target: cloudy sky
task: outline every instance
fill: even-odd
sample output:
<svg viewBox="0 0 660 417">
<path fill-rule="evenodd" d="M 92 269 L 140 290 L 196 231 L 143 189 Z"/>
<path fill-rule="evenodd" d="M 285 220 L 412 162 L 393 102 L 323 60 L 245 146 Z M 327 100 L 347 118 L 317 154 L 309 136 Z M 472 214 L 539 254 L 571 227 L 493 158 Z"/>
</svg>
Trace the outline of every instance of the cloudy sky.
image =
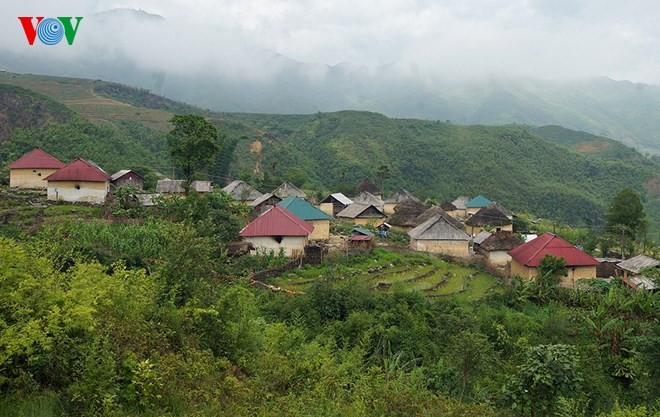
<svg viewBox="0 0 660 417">
<path fill-rule="evenodd" d="M 393 66 L 406 73 L 449 78 L 520 75 L 551 79 L 580 78 L 598 76 L 660 84 L 660 1 L 654 0 L 384 0 L 377 1 L 349 0 L 130 0 L 117 1 L 106 0 L 18 1 L 4 0 L 0 26 L 0 48 L 28 54 L 36 51 L 28 47 L 16 16 L 51 16 L 74 15 L 91 16 L 95 13 L 114 8 L 136 8 L 166 17 L 166 22 L 156 28 L 130 21 L 109 27 L 94 26 L 91 19 L 82 22 L 76 43 L 82 48 L 105 43 L 107 48 L 124 53 L 146 65 L 165 65 L 185 69 L 189 66 L 221 68 L 226 72 L 258 77 L 258 71 L 249 72 L 255 60 L 264 51 L 272 51 L 301 62 L 324 65 L 347 63 L 366 67 Z"/>
</svg>

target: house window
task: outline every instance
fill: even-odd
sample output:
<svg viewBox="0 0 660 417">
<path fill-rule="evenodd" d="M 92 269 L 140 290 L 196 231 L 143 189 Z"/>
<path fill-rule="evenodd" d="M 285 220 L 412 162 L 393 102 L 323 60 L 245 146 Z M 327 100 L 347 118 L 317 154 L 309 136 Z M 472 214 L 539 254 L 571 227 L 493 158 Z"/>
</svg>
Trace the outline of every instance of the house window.
<svg viewBox="0 0 660 417">
<path fill-rule="evenodd" d="M 40 177 L 42 174 L 40 173 L 36 174 Z"/>
<path fill-rule="evenodd" d="M 76 190 L 80 190 L 80 188 L 81 188 L 79 184 L 77 184 L 74 186 Z"/>
<path fill-rule="evenodd" d="M 282 242 L 283 238 L 283 236 L 274 236 L 273 238 L 279 245 Z"/>
</svg>

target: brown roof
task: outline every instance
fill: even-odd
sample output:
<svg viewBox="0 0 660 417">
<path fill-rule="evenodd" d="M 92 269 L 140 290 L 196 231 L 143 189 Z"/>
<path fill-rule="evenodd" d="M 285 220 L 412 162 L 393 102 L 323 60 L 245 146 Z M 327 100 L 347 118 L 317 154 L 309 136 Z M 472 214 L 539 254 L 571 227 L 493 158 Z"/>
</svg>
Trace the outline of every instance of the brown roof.
<svg viewBox="0 0 660 417">
<path fill-rule="evenodd" d="M 629 271 L 633 273 L 638 273 L 644 268 L 651 267 L 655 267 L 660 265 L 660 261 L 653 258 L 648 257 L 644 255 L 639 255 L 624 261 L 619 262 L 617 266 L 622 269 Z"/>
<path fill-rule="evenodd" d="M 345 209 L 338 213 L 336 217 L 341 218 L 349 218 L 353 219 L 358 218 L 384 218 L 387 216 L 379 208 L 373 205 L 355 203 L 348 205 Z"/>
<path fill-rule="evenodd" d="M 66 165 L 49 154 L 35 147 L 35 149 L 24 155 L 8 166 L 9 169 L 60 169 Z"/>
<path fill-rule="evenodd" d="M 352 198 L 353 203 L 365 204 L 369 204 L 373 205 L 377 207 L 383 207 L 384 203 L 381 198 L 367 191 L 362 191 L 356 196 Z"/>
<path fill-rule="evenodd" d="M 222 189 L 224 191 L 238 201 L 252 201 L 258 199 L 263 194 L 245 182 L 240 180 L 235 180 L 230 183 Z"/>
<path fill-rule="evenodd" d="M 297 187 L 288 181 L 286 181 L 271 193 L 281 198 L 285 198 L 290 196 L 294 196 L 302 198 L 306 198 L 307 197 L 305 193 Z"/>
<path fill-rule="evenodd" d="M 457 210 L 457 207 L 451 202 L 447 200 L 446 200 L 439 205 L 443 210 L 448 211 L 453 211 Z"/>
<path fill-rule="evenodd" d="M 487 206 L 482 208 L 465 222 L 466 225 L 473 226 L 487 226 L 485 225 L 499 226 L 512 224 L 512 221 L 503 213 L 494 206 Z"/>
<path fill-rule="evenodd" d="M 382 195 L 382 191 L 368 178 L 366 177 L 361 180 L 360 181 L 357 186 L 357 190 L 358 192 L 367 191 L 375 195 Z"/>
<path fill-rule="evenodd" d="M 489 204 L 489 207 L 494 207 L 504 214 L 505 215 L 510 218 L 513 217 L 514 213 L 510 210 L 500 204 L 501 203 L 495 202 L 493 202 Z"/>
<path fill-rule="evenodd" d="M 77 158 L 64 167 L 44 178 L 47 181 L 77 181 L 100 182 L 109 181 L 111 177 L 101 169 L 95 165 L 81 158 Z"/>
<path fill-rule="evenodd" d="M 400 187 L 396 192 L 394 192 L 391 196 L 384 200 L 384 203 L 391 204 L 399 204 L 405 202 L 411 201 L 416 202 L 420 202 L 420 200 L 413 195 L 408 191 Z"/>
<path fill-rule="evenodd" d="M 396 226 L 405 227 L 414 227 L 420 224 L 414 220 L 429 208 L 418 201 L 406 201 L 396 205 L 394 212 L 388 219 L 388 223 Z"/>
<path fill-rule="evenodd" d="M 480 245 L 480 249 L 487 251 L 509 251 L 523 244 L 523 242 L 516 236 L 510 232 L 504 231 L 500 231 L 490 236 L 483 241 Z"/>
<path fill-rule="evenodd" d="M 415 220 L 416 226 L 426 221 L 432 217 L 436 215 L 440 215 L 442 217 L 448 222 L 460 230 L 464 230 L 465 226 L 459 221 L 450 215 L 438 206 L 433 206 L 418 216 Z"/>
</svg>

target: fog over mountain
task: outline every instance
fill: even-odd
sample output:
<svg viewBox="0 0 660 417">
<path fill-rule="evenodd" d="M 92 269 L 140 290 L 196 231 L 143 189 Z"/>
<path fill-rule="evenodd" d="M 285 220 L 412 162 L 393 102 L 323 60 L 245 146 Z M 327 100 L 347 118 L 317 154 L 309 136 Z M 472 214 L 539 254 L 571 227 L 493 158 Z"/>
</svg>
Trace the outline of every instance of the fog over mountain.
<svg viewBox="0 0 660 417">
<path fill-rule="evenodd" d="M 502 124 L 506 123 L 555 124 L 609 136 L 648 152 L 660 152 L 660 89 L 652 85 L 660 82 L 660 28 L 653 16 L 660 16 L 660 3 L 640 1 L 632 5 L 608 1 L 492 1 L 486 5 L 477 1 L 384 1 L 375 6 L 369 2 L 232 1 L 217 3 L 206 0 L 190 1 L 127 1 L 96 1 L 31 2 L 9 5 L 0 19 L 0 65 L 7 70 L 104 79 L 139 86 L 159 94 L 216 110 L 279 113 L 307 113 L 351 109 L 376 111 L 391 116 L 446 120 L 458 123 Z M 73 45 L 28 45 L 16 16 L 84 16 Z"/>
</svg>

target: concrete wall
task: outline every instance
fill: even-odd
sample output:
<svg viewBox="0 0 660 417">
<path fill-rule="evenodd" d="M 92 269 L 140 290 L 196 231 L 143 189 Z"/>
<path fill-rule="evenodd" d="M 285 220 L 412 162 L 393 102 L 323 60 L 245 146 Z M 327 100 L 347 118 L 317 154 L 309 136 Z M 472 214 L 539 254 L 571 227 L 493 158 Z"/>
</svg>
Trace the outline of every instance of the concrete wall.
<svg viewBox="0 0 660 417">
<path fill-rule="evenodd" d="M 411 248 L 418 251 L 442 254 L 463 257 L 468 256 L 468 241 L 421 240 L 411 239 Z"/>
<path fill-rule="evenodd" d="M 44 178 L 58 170 L 56 169 L 10 169 L 10 187 L 15 188 L 40 189 L 47 189 L 47 181 L 43 181 Z"/>
<path fill-rule="evenodd" d="M 307 221 L 314 226 L 314 230 L 309 237 L 310 240 L 321 240 L 329 238 L 329 220 L 328 219 L 324 220 L 319 220 Z"/>
<path fill-rule="evenodd" d="M 109 182 L 91 182 L 59 181 L 49 181 L 47 195 L 48 200 L 58 201 L 79 202 L 83 202 L 99 204 L 103 204 L 109 191 Z"/>
<path fill-rule="evenodd" d="M 334 215 L 333 212 L 333 204 L 331 203 L 322 203 L 319 205 L 319 209 L 325 213 L 332 216 Z"/>
<path fill-rule="evenodd" d="M 304 248 L 307 243 L 307 237 L 303 236 L 283 236 L 281 241 L 278 243 L 274 237 L 266 236 L 260 237 L 247 237 L 243 238 L 244 241 L 252 243 L 257 250 L 251 252 L 254 256 L 258 252 L 262 253 L 272 251 L 277 255 L 282 247 L 286 257 L 293 257 L 301 255 L 304 253 Z"/>
</svg>

